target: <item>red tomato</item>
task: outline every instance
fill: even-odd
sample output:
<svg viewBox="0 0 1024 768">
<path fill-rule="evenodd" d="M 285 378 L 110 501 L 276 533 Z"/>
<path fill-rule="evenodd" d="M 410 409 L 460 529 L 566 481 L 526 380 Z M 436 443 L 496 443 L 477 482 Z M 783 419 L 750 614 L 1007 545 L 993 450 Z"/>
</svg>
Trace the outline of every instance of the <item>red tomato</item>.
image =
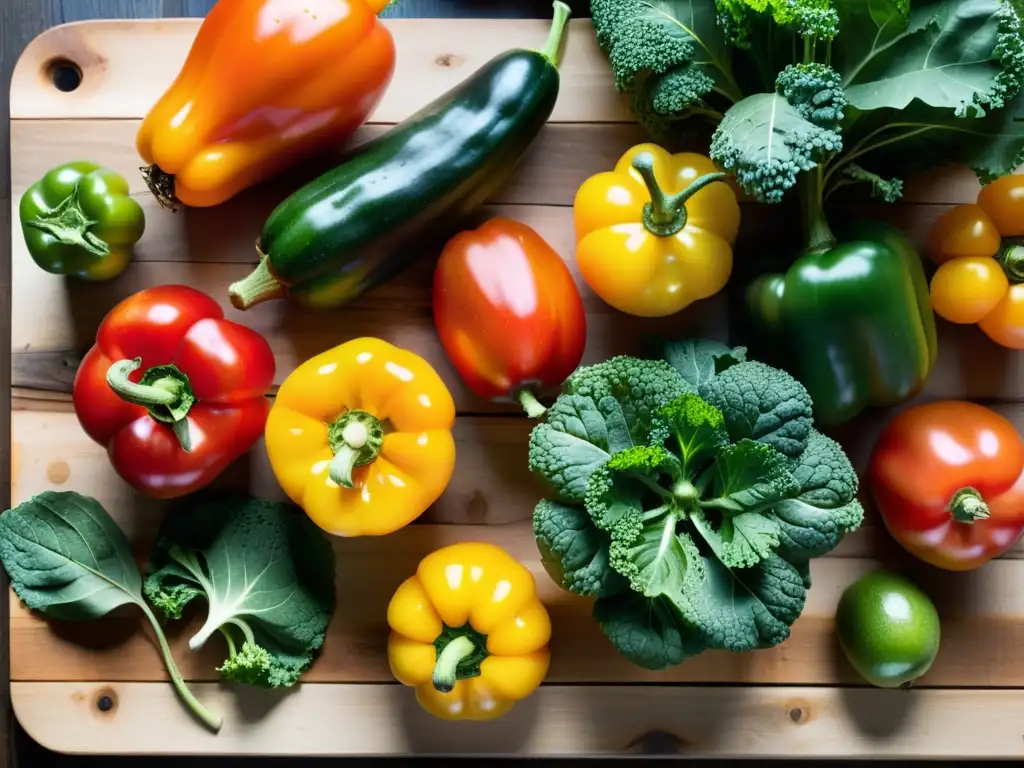
<svg viewBox="0 0 1024 768">
<path fill-rule="evenodd" d="M 905 549 L 926 562 L 942 569 L 960 571 L 976 568 L 1016 545 L 1024 531 L 1024 441 L 1009 420 L 982 405 L 961 401 L 940 401 L 917 406 L 900 413 L 888 424 L 872 452 L 868 474 L 870 490 L 888 530 Z"/>
<path fill-rule="evenodd" d="M 458 234 L 445 245 L 435 272 L 433 292 L 434 319 L 444 349 L 467 386 L 479 397 L 495 401 L 518 400 L 532 417 L 544 411 L 536 399 L 536 390 L 557 388 L 580 363 L 586 340 L 586 324 L 583 304 L 572 276 L 563 260 L 540 235 L 524 224 L 496 217 L 475 230 Z"/>
</svg>

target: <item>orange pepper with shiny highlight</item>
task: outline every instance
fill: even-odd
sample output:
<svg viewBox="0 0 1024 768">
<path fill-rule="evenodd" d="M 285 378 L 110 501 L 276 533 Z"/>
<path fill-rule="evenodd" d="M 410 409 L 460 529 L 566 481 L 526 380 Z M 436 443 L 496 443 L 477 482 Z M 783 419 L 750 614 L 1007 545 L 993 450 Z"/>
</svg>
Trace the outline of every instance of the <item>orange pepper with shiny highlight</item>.
<svg viewBox="0 0 1024 768">
<path fill-rule="evenodd" d="M 148 113 L 137 135 L 137 150 L 148 166 L 142 171 L 152 191 L 165 206 L 212 207 L 316 154 L 347 141 L 376 107 L 393 76 L 395 57 L 393 38 L 377 16 L 388 0 L 219 0 L 204 20 L 178 77 Z"/>
</svg>

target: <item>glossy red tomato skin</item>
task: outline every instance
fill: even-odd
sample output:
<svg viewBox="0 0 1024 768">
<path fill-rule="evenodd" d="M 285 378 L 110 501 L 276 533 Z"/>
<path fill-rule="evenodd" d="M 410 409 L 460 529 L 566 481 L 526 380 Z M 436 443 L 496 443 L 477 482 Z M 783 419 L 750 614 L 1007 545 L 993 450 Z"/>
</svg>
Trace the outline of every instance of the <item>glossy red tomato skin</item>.
<svg viewBox="0 0 1024 768">
<path fill-rule="evenodd" d="M 270 405 L 265 396 L 274 381 L 275 362 L 271 347 L 259 333 L 224 318 L 220 305 L 208 295 L 186 286 L 170 285 L 147 289 L 125 299 L 110 311 L 97 331 L 97 343 L 87 352 L 77 372 L 73 387 L 73 401 L 80 424 L 91 439 L 106 447 L 116 472 L 139 492 L 154 498 L 177 498 L 206 486 L 253 445 L 263 432 Z M 115 361 L 140 357 L 143 364 L 129 378 L 137 382 L 146 370 L 155 366 L 174 365 L 186 375 L 196 399 L 187 416 L 193 443 L 191 451 L 183 451 L 169 426 L 152 418 L 144 407 L 125 402 L 106 383 L 106 372 Z"/>
<path fill-rule="evenodd" d="M 1024 441 L 1008 419 L 983 406 L 965 401 L 937 401 L 903 410 L 888 423 L 873 450 L 868 469 L 868 487 L 888 530 L 901 545 L 917 557 L 937 567 L 955 571 L 973 570 L 1015 546 L 1024 531 Z M 964 488 L 975 488 L 989 508 L 990 518 L 967 523 L 954 520 L 947 506 L 957 491 Z"/>
<path fill-rule="evenodd" d="M 576 369 L 582 358 L 586 341 L 586 319 L 582 301 L 574 279 L 564 261 L 544 239 L 526 224 L 495 217 L 474 230 L 460 233 L 447 243 L 439 259 L 434 275 L 433 304 L 435 325 L 447 355 L 469 389 L 479 397 L 492 401 L 509 401 L 520 388 L 555 389 Z"/>
</svg>

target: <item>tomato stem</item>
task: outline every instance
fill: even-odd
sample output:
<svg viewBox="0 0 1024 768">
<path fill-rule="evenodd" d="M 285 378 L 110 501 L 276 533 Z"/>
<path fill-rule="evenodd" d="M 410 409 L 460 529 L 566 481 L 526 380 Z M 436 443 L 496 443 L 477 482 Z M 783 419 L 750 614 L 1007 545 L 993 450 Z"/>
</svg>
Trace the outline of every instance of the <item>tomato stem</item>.
<svg viewBox="0 0 1024 768">
<path fill-rule="evenodd" d="M 373 462 L 379 454 L 382 447 L 384 435 L 382 423 L 373 415 L 363 410 L 353 409 L 345 412 L 330 426 L 328 434 L 329 443 L 334 456 L 328 467 L 328 473 L 331 480 L 340 486 L 351 489 L 355 487 L 352 475 L 355 468 Z"/>
<path fill-rule="evenodd" d="M 990 515 L 990 511 L 980 494 L 975 488 L 965 487 L 956 492 L 949 503 L 948 509 L 955 520 L 962 523 L 971 524 L 977 521 L 988 519 Z"/>
<path fill-rule="evenodd" d="M 536 397 L 533 392 L 527 389 L 521 389 L 516 394 L 516 398 L 526 413 L 529 418 L 535 419 L 543 416 L 547 409 Z"/>
<path fill-rule="evenodd" d="M 1018 284 L 1024 282 L 1024 246 L 1015 244 L 1007 244 L 1002 250 L 997 258 L 1004 271 L 1009 281 L 1013 284 Z"/>
<path fill-rule="evenodd" d="M 666 195 L 661 188 L 654 173 L 654 158 L 650 152 L 642 152 L 635 156 L 631 165 L 640 175 L 647 186 L 651 201 L 644 206 L 642 217 L 644 226 L 650 233 L 660 237 L 670 237 L 678 233 L 686 226 L 688 215 L 685 204 L 690 198 L 709 184 L 727 179 L 725 173 L 710 173 L 696 179 L 687 188 L 676 194 Z"/>
</svg>

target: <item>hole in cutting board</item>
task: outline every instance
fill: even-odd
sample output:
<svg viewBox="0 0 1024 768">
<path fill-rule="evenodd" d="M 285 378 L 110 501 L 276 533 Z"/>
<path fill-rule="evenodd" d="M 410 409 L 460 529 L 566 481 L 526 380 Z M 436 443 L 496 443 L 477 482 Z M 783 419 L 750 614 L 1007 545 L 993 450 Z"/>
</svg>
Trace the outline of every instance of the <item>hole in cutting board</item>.
<svg viewBox="0 0 1024 768">
<path fill-rule="evenodd" d="M 81 84 L 83 77 L 82 69 L 73 61 L 63 58 L 57 58 L 49 61 L 45 66 L 46 78 L 52 82 L 55 88 L 62 92 L 71 92 L 76 90 Z"/>
</svg>

